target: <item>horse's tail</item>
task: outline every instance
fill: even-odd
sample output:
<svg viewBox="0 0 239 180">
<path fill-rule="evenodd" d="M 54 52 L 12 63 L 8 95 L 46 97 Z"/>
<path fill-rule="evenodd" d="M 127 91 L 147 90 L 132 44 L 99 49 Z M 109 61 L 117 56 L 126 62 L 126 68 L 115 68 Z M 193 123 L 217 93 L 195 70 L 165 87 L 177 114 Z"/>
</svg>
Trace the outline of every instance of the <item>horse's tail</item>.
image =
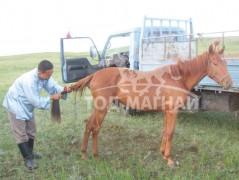
<svg viewBox="0 0 239 180">
<path fill-rule="evenodd" d="M 83 92 L 94 76 L 94 74 L 92 74 L 78 81 L 70 86 L 70 87 L 72 91 L 76 91 L 79 90 L 81 94 L 81 96 Z"/>
<path fill-rule="evenodd" d="M 61 116 L 60 105 L 59 100 L 52 100 L 51 109 L 51 119 L 59 123 L 61 122 Z M 63 91 L 61 93 L 62 95 L 67 93 L 67 92 L 66 88 L 65 90 L 66 86 Z"/>
<path fill-rule="evenodd" d="M 60 123 L 61 121 L 61 120 L 60 105 L 59 100 L 53 100 L 51 106 L 51 118 L 52 120 L 57 122 Z"/>
</svg>

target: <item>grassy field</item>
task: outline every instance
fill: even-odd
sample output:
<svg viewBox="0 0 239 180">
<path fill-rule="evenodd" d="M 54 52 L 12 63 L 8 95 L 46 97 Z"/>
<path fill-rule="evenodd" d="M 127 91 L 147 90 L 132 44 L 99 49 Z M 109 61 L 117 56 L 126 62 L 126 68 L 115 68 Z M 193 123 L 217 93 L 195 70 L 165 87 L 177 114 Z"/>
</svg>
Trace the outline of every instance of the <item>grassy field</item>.
<svg viewBox="0 0 239 180">
<path fill-rule="evenodd" d="M 210 45 L 216 39 L 220 40 L 221 44 L 220 42 L 219 49 L 220 49 L 223 43 L 225 46 L 224 57 L 227 58 L 229 58 L 234 57 L 239 58 L 239 54 L 238 47 L 239 49 L 238 42 L 239 44 L 239 39 L 238 35 L 237 37 L 232 36 L 231 38 L 230 36 L 222 38 L 221 35 L 219 37 L 207 38 L 200 39 L 200 37 L 197 41 L 197 53 L 200 54 L 204 52 Z"/>
<path fill-rule="evenodd" d="M 0 105 L 0 179 L 75 179 L 156 179 L 222 179 L 238 179 L 239 175 L 239 121 L 235 118 L 233 113 L 205 112 L 190 113 L 180 112 L 175 131 L 172 148 L 172 154 L 175 160 L 178 164 L 175 170 L 170 170 L 167 166 L 165 161 L 159 151 L 159 147 L 161 142 L 161 133 L 163 125 L 163 113 L 147 113 L 129 117 L 122 116 L 116 108 L 112 108 L 106 117 L 101 130 L 99 138 L 99 158 L 96 159 L 91 156 L 91 140 L 89 144 L 88 151 L 89 158 L 86 160 L 82 160 L 80 151 L 85 125 L 85 120 L 91 115 L 91 110 L 85 97 L 89 97 L 89 92 L 86 92 L 84 97 L 80 98 L 78 94 L 71 93 L 66 101 L 61 101 L 62 123 L 58 124 L 51 121 L 50 115 L 50 111 L 36 110 L 37 132 L 36 149 L 44 158 L 35 161 L 39 167 L 37 170 L 31 171 L 27 170 L 24 165 L 17 146 L 13 137 L 11 131 L 7 116 L 6 110 Z M 41 54 L 34 54 L 4 57 L 0 57 L 0 102 L 2 102 L 8 88 L 19 75 L 35 67 L 43 59 L 49 59 L 55 64 L 53 78 L 61 83 L 61 78 L 59 58 L 59 53 L 43 53 Z"/>
</svg>

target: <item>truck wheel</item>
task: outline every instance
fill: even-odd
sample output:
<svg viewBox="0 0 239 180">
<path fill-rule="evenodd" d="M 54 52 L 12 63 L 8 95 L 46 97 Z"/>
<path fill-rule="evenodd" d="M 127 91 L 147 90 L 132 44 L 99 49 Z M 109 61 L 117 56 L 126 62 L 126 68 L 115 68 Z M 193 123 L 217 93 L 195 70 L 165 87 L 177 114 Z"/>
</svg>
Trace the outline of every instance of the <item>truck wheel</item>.
<svg viewBox="0 0 239 180">
<path fill-rule="evenodd" d="M 125 116 L 129 116 L 130 115 L 131 116 L 136 114 L 136 110 L 134 110 L 120 103 L 119 102 L 119 107 L 118 107 L 120 110 L 121 114 L 123 114 Z"/>
<path fill-rule="evenodd" d="M 113 102 L 119 110 L 121 114 L 123 114 L 125 116 L 132 115 L 136 114 L 136 110 L 134 110 L 128 107 L 123 104 L 122 104 L 117 101 L 113 101 Z"/>
</svg>

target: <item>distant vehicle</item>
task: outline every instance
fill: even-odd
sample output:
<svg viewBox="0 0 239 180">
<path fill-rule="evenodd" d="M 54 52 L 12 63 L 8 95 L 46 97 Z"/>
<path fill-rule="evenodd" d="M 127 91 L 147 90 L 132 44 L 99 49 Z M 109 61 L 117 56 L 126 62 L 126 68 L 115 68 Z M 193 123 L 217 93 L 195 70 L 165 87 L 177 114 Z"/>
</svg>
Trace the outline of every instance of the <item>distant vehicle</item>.
<svg viewBox="0 0 239 180">
<path fill-rule="evenodd" d="M 142 27 L 135 28 L 131 30 L 117 33 L 110 35 L 107 40 L 102 51 L 98 50 L 93 40 L 89 37 L 73 37 L 61 38 L 60 42 L 61 50 L 61 64 L 62 78 L 63 82 L 68 83 L 75 82 L 103 68 L 112 67 L 122 67 L 129 68 L 134 70 L 147 71 L 151 70 L 159 66 L 176 63 L 178 57 L 188 60 L 196 56 L 199 52 L 198 51 L 200 42 L 205 48 L 209 47 L 201 42 L 205 42 L 212 43 L 214 39 L 219 37 L 212 34 L 216 37 L 210 37 L 211 41 L 207 40 L 201 40 L 202 36 L 194 35 L 193 28 L 192 19 L 185 20 L 175 19 L 168 19 L 144 17 L 143 23 Z M 228 60 L 229 70 L 232 76 L 234 83 L 233 88 L 228 91 L 224 91 L 220 86 L 208 78 L 204 78 L 195 89 L 195 93 L 199 95 L 200 99 L 198 107 L 200 109 L 227 111 L 235 110 L 239 109 L 239 100 L 238 96 L 239 90 L 239 56 L 238 59 L 229 58 Z M 221 32 L 221 37 L 226 44 L 225 33 Z M 221 97 L 223 91 L 224 99 L 217 97 Z M 128 111 L 127 107 L 123 107 L 127 113 Z M 237 98 L 238 103 L 234 102 Z"/>
</svg>

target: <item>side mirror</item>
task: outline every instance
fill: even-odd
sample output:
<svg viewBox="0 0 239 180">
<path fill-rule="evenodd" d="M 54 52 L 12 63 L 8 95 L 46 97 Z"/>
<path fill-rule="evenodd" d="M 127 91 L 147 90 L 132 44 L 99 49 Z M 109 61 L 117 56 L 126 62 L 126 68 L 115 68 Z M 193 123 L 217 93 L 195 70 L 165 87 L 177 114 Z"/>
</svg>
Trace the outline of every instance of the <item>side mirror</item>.
<svg viewBox="0 0 239 180">
<path fill-rule="evenodd" d="M 92 59 L 96 59 L 97 55 L 97 51 L 95 47 L 96 46 L 91 46 L 90 49 L 90 54 Z"/>
</svg>

